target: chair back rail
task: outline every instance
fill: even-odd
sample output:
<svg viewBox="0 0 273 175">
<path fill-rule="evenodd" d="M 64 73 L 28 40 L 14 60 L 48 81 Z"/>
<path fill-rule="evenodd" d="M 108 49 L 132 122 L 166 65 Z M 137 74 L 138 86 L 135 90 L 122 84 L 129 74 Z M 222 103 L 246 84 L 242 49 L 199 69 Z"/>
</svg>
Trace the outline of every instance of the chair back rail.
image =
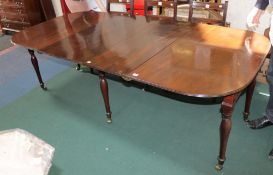
<svg viewBox="0 0 273 175">
<path fill-rule="evenodd" d="M 107 0 L 106 7 L 107 11 L 110 13 L 114 13 L 127 14 L 133 16 L 134 14 L 134 0 Z M 122 12 L 114 11 L 111 10 L 111 4 L 122 4 L 126 6 L 126 12 Z"/>
<path fill-rule="evenodd" d="M 188 17 L 189 22 L 194 23 L 199 23 L 216 24 L 220 25 L 225 26 L 227 25 L 226 21 L 228 5 L 228 1 L 223 2 L 225 3 L 211 2 L 199 2 L 192 0 L 190 0 L 189 13 L 189 19 Z M 202 17 L 198 17 L 194 16 L 194 12 L 195 10 L 206 11 L 211 15 L 216 16 L 216 18 L 211 18 L 210 16 L 207 18 Z"/>
<path fill-rule="evenodd" d="M 144 13 L 146 17 L 154 17 L 159 19 L 163 19 L 163 18 L 167 19 L 176 20 L 177 14 L 177 0 L 170 0 L 166 1 L 160 0 L 144 0 Z M 161 13 L 163 13 L 163 9 L 164 11 L 167 7 L 168 8 L 173 10 L 173 16 L 165 15 L 163 15 L 158 12 L 157 13 L 157 14 L 150 13 L 151 9 L 152 8 L 161 9 Z"/>
</svg>

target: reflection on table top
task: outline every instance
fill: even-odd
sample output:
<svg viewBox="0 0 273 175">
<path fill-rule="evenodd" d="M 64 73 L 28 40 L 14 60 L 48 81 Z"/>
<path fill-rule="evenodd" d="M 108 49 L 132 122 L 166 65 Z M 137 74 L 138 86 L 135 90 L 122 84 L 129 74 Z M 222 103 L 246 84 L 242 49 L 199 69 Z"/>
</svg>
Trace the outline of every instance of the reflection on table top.
<svg viewBox="0 0 273 175">
<path fill-rule="evenodd" d="M 89 11 L 56 18 L 27 29 L 13 36 L 12 41 L 16 44 L 32 49 L 41 51 L 50 55 L 69 60 L 109 73 L 129 78 L 138 81 L 153 85 L 163 89 L 186 95 L 202 97 L 212 97 L 229 95 L 244 89 L 255 77 L 270 47 L 268 39 L 258 34 L 248 31 L 203 24 L 194 25 L 187 23 L 168 22 L 163 20 L 159 21 L 150 20 L 142 16 L 132 17 L 113 15 L 106 13 L 100 13 Z"/>
</svg>

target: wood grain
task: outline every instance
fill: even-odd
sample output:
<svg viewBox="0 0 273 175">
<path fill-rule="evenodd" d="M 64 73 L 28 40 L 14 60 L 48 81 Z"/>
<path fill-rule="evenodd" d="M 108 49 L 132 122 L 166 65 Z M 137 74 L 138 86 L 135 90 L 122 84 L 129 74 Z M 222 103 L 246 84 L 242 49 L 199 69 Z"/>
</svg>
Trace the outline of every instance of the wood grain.
<svg viewBox="0 0 273 175">
<path fill-rule="evenodd" d="M 150 21 L 146 18 L 141 16 L 131 17 L 90 11 L 81 13 L 70 14 L 66 16 L 56 18 L 45 23 L 40 24 L 25 30 L 13 36 L 12 41 L 27 48 L 41 51 L 53 56 L 73 61 L 105 72 L 114 74 L 152 85 L 164 89 L 185 95 L 201 97 L 213 97 L 226 96 L 240 91 L 248 86 L 252 81 L 259 70 L 270 47 L 270 45 L 267 38 L 253 32 L 217 26 L 202 24 L 195 24 L 172 22 L 162 20 L 154 21 Z"/>
</svg>

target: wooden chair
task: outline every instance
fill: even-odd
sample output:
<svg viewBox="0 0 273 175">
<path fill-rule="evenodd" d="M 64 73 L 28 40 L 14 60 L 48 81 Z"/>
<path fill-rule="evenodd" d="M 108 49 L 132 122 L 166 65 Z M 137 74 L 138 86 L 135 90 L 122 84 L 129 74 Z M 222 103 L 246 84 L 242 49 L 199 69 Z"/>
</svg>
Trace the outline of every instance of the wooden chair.
<svg viewBox="0 0 273 175">
<path fill-rule="evenodd" d="M 109 13 L 116 13 L 130 15 L 130 16 L 134 16 L 134 0 L 107 0 L 106 8 Z M 111 4 L 121 4 L 125 5 L 126 8 L 126 12 L 112 11 L 111 8 Z"/>
<path fill-rule="evenodd" d="M 189 0 L 177 0 L 177 4 L 189 4 Z"/>
<path fill-rule="evenodd" d="M 177 0 L 170 0 L 166 1 L 162 0 L 144 0 L 144 12 L 146 17 L 152 17 L 158 19 L 164 19 L 162 18 L 174 20 L 176 21 L 177 13 Z"/>
<path fill-rule="evenodd" d="M 199 2 L 192 0 L 190 0 L 189 11 L 189 16 L 188 21 L 192 23 L 204 23 L 218 25 L 224 26 L 228 26 L 230 24 L 227 24 L 226 20 L 228 5 L 228 1 L 223 2 L 225 3 L 211 2 Z M 195 12 L 199 12 L 199 14 L 194 14 Z"/>
</svg>

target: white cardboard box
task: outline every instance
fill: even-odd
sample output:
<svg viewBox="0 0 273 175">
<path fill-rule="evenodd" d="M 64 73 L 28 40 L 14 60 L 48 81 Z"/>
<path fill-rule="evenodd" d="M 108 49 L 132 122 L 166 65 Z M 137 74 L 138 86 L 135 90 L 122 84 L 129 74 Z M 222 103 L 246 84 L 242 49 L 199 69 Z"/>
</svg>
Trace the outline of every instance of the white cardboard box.
<svg viewBox="0 0 273 175">
<path fill-rule="evenodd" d="M 55 149 L 44 141 L 40 139 L 32 134 L 24 130 L 20 129 L 13 129 L 0 132 L 0 175 L 47 175 L 51 166 L 51 162 L 54 154 Z"/>
</svg>

